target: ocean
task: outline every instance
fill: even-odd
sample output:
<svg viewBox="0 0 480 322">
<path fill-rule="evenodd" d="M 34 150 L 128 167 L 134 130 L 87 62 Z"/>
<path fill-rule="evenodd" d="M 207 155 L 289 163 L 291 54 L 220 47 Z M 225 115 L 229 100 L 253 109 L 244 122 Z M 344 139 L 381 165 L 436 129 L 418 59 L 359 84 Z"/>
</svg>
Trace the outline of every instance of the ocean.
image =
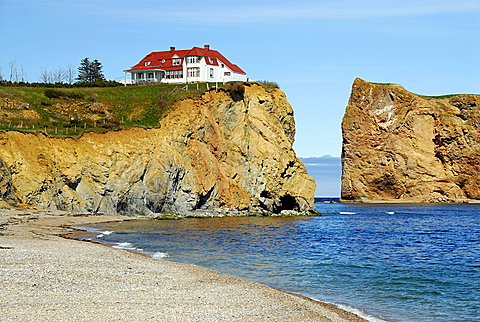
<svg viewBox="0 0 480 322">
<path fill-rule="evenodd" d="M 77 227 L 93 233 L 81 238 L 94 240 L 119 248 L 135 250 L 158 259 L 186 263 L 208 268 L 330 303 L 358 314 L 371 321 L 480 321 L 480 205 L 377 205 L 330 203 L 316 203 L 317 210 L 325 215 L 314 217 L 233 217 L 198 219 L 184 219 L 176 221 L 132 221 Z"/>
</svg>

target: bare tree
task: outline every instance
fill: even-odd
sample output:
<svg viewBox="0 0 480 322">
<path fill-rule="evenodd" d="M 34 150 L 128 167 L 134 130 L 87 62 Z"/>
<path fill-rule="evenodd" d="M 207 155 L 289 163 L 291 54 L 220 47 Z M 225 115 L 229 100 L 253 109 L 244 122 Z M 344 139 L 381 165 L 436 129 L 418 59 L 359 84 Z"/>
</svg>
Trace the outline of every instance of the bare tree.
<svg viewBox="0 0 480 322">
<path fill-rule="evenodd" d="M 65 72 L 65 78 L 67 83 L 69 84 L 73 84 L 75 81 L 77 71 L 75 67 L 71 64 L 69 63 Z"/>
<path fill-rule="evenodd" d="M 55 83 L 62 83 L 65 81 L 66 75 L 66 71 L 62 68 L 64 67 L 60 67 L 52 71 L 52 82 Z"/>
<path fill-rule="evenodd" d="M 28 78 L 23 66 L 23 65 L 20 66 L 19 77 L 19 81 L 22 82 L 27 82 L 27 78 Z"/>
<path fill-rule="evenodd" d="M 18 72 L 16 65 L 16 61 L 14 60 L 15 61 L 11 61 L 7 64 L 9 64 L 9 68 L 10 72 L 9 79 L 10 82 L 18 82 L 19 77 Z"/>
<path fill-rule="evenodd" d="M 40 82 L 45 83 L 64 83 L 73 84 L 75 80 L 76 73 L 76 69 L 71 64 L 67 64 L 67 69 L 61 66 L 56 69 L 49 71 L 43 68 L 39 77 Z"/>
<path fill-rule="evenodd" d="M 26 82 L 27 80 L 27 76 L 25 71 L 23 65 L 18 68 L 15 60 L 9 62 L 9 69 L 10 73 L 9 77 L 9 81 L 15 83 L 22 82 Z"/>
<path fill-rule="evenodd" d="M 40 76 L 39 74 L 39 79 L 41 83 L 45 83 L 46 84 L 51 83 L 51 78 L 50 71 L 49 73 L 46 69 L 42 69 L 41 72 Z"/>
</svg>

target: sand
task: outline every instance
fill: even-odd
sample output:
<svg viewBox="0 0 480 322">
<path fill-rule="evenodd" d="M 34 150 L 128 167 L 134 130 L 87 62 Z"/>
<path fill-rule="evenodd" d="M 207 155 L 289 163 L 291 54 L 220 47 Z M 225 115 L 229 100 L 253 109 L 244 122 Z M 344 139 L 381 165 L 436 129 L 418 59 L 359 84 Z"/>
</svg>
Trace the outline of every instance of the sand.
<svg viewBox="0 0 480 322">
<path fill-rule="evenodd" d="M 334 306 L 199 267 L 155 259 L 125 250 L 112 248 L 100 244 L 70 239 L 76 231 L 69 226 L 93 223 L 130 220 L 126 217 L 107 215 L 81 215 L 58 211 L 16 210 L 0 209 L 0 321 L 366 321 L 353 314 L 339 309 Z"/>
</svg>

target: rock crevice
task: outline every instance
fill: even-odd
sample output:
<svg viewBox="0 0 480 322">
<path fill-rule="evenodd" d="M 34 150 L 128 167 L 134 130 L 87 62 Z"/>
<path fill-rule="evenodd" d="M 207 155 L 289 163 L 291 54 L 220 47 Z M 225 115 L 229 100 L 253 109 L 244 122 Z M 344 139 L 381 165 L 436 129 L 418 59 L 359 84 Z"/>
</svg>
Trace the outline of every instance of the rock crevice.
<svg viewBox="0 0 480 322">
<path fill-rule="evenodd" d="M 160 213 L 170 213 L 178 215 L 214 215 L 240 212 L 270 213 L 286 210 L 305 211 L 314 210 L 313 199 L 315 184 L 294 152 L 292 147 L 295 130 L 292 108 L 281 90 L 266 91 L 261 85 L 249 84 L 230 91 L 208 91 L 201 98 L 182 100 L 160 120 L 159 128 L 134 128 L 104 133 L 85 133 L 79 138 L 52 138 L 39 133 L 27 133 L 16 131 L 0 131 L 0 199 L 1 205 L 27 205 L 41 209 L 58 209 L 70 211 L 117 214 L 154 215 Z"/>
<path fill-rule="evenodd" d="M 380 202 L 384 201 L 405 202 L 473 202 L 480 199 L 480 110 L 480 95 L 451 95 L 440 97 L 424 97 L 409 92 L 399 85 L 375 84 L 356 79 L 352 87 L 352 93 L 342 123 L 343 140 L 342 149 L 342 185 L 341 198 L 346 201 Z"/>
</svg>

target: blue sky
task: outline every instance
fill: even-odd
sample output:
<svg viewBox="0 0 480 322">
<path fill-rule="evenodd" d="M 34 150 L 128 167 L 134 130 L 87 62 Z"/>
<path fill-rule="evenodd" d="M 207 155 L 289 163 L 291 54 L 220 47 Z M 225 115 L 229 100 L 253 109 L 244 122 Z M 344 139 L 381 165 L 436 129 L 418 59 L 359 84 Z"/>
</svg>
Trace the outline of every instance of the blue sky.
<svg viewBox="0 0 480 322">
<path fill-rule="evenodd" d="M 167 50 L 171 46 L 183 49 L 209 44 L 247 72 L 250 79 L 276 81 L 286 94 L 295 111 L 297 130 L 295 149 L 300 157 L 322 156 L 328 154 L 339 158 L 341 151 L 341 121 L 354 79 L 359 77 L 369 81 L 399 83 L 412 92 L 427 95 L 437 95 L 451 93 L 480 93 L 480 0 L 445 1 L 441 0 L 361 0 L 310 1 L 304 0 L 185 1 L 67 0 L 0 0 L 0 64 L 3 76 L 8 78 L 9 62 L 15 61 L 17 67 L 22 67 L 29 81 L 38 81 L 42 69 L 51 70 L 71 64 L 78 68 L 81 59 L 87 57 L 102 61 L 107 79 L 123 79 L 123 70 L 135 64 L 149 52 Z"/>
</svg>

